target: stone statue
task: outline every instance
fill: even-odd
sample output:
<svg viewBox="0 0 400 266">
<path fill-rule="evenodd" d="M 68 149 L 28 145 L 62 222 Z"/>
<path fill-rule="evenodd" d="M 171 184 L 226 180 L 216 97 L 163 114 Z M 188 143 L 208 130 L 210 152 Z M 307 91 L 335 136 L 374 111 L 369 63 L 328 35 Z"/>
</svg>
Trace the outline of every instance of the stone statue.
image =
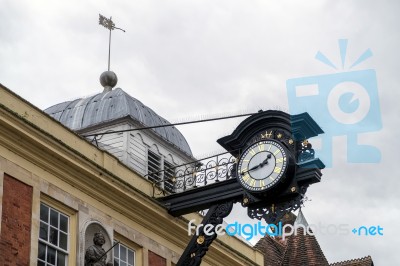
<svg viewBox="0 0 400 266">
<path fill-rule="evenodd" d="M 85 253 L 85 266 L 111 266 L 114 264 L 110 263 L 106 263 L 107 256 L 106 252 L 102 247 L 105 243 L 105 239 L 104 235 L 100 232 L 98 232 L 94 234 L 94 238 L 93 239 L 94 245 L 93 245 L 88 248 L 87 249 Z"/>
</svg>

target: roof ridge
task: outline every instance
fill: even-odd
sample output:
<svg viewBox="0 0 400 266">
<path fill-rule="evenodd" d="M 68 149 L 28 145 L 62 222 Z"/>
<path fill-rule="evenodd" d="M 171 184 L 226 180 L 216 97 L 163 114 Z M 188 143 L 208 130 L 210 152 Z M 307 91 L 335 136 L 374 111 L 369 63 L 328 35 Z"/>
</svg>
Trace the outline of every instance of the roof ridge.
<svg viewBox="0 0 400 266">
<path fill-rule="evenodd" d="M 345 260 L 346 261 L 335 262 L 328 265 L 333 266 L 345 266 L 349 264 L 347 263 L 367 262 L 365 261 L 370 260 L 371 264 L 370 265 L 372 266 L 373 264 L 372 257 L 370 255 L 360 258 Z"/>
</svg>

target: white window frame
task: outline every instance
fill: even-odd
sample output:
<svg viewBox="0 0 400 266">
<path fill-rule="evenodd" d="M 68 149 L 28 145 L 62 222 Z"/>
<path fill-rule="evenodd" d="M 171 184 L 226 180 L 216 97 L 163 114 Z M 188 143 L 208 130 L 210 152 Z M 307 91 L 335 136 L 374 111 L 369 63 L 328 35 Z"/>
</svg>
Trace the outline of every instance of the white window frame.
<svg viewBox="0 0 400 266">
<path fill-rule="evenodd" d="M 65 255 L 64 265 L 69 265 L 68 263 L 70 251 L 70 238 L 71 232 L 70 219 L 69 215 L 43 202 L 40 202 L 39 227 L 38 250 L 38 256 L 37 261 L 39 266 L 39 262 L 43 263 L 45 266 L 50 265 L 58 265 L 58 257 L 60 253 Z M 51 264 L 48 260 L 48 252 L 49 248 L 55 249 L 55 263 Z M 46 239 L 41 239 L 41 232 L 42 224 L 47 227 L 47 234 Z M 52 230 L 57 233 L 57 243 L 51 243 L 50 237 L 51 237 L 50 233 Z M 60 246 L 60 235 L 66 235 L 66 249 Z M 42 205 L 47 208 L 47 221 L 42 220 Z M 57 225 L 54 225 L 51 221 L 51 214 L 52 212 L 57 214 Z M 41 244 L 45 246 L 44 260 L 40 258 L 40 248 Z M 61 217 L 66 218 L 66 231 L 61 228 Z"/>
<path fill-rule="evenodd" d="M 119 265 L 117 266 L 121 266 L 121 259 L 122 261 L 122 262 L 126 263 L 125 266 L 135 266 L 136 264 L 136 250 L 124 244 L 119 241 L 118 240 L 119 243 L 115 245 L 115 244 L 117 241 L 115 240 L 114 240 L 113 257 L 113 262 L 114 266 Z M 121 255 L 121 247 L 125 249 L 126 249 L 126 261 L 122 260 Z M 128 257 L 130 253 L 131 251 L 132 257 L 132 263 L 129 262 L 129 258 Z"/>
</svg>

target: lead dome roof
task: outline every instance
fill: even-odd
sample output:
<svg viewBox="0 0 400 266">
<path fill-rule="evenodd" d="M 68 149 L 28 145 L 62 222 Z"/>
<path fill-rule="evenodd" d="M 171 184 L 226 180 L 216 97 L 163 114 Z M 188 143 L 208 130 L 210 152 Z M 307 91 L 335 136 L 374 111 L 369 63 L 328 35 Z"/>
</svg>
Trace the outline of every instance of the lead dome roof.
<svg viewBox="0 0 400 266">
<path fill-rule="evenodd" d="M 73 130 L 79 130 L 125 117 L 130 117 L 135 120 L 146 126 L 153 126 L 170 124 L 167 120 L 158 115 L 151 109 L 133 97 L 129 95 L 120 88 L 117 88 L 111 91 L 105 92 L 89 97 L 61 103 L 57 104 L 46 109 L 45 112 L 66 126 Z M 191 150 L 184 136 L 174 126 L 151 129 L 165 140 L 172 144 L 192 157 Z"/>
</svg>

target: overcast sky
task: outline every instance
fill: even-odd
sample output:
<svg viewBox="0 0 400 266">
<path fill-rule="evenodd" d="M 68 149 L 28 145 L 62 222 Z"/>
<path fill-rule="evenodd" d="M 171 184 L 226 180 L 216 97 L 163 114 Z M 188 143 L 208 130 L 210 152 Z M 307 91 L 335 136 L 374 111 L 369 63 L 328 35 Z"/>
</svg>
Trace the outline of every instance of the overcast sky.
<svg viewBox="0 0 400 266">
<path fill-rule="evenodd" d="M 0 0 L 0 83 L 42 109 L 60 102 L 98 93 L 102 91 L 98 76 L 107 68 L 108 34 L 106 29 L 98 25 L 98 14 L 112 16 L 116 26 L 125 29 L 126 33 L 113 30 L 111 68 L 119 76 L 118 86 L 172 122 L 222 114 L 235 114 L 250 111 L 273 109 L 289 110 L 286 82 L 290 78 L 339 73 L 348 69 L 333 69 L 314 59 L 317 51 L 322 51 L 334 64 L 341 65 L 337 39 L 348 39 L 348 62 L 354 62 L 368 47 L 374 55 L 351 70 L 372 69 L 376 70 L 383 127 L 380 131 L 362 135 L 362 142 L 377 146 L 383 158 L 379 164 L 356 164 L 346 163 L 346 137 L 334 138 L 333 167 L 325 170 L 322 182 L 311 187 L 307 195 L 311 199 L 302 210 L 310 224 L 347 224 L 352 227 L 379 225 L 384 228 L 384 236 L 341 236 L 317 234 L 317 238 L 329 262 L 333 262 L 371 255 L 376 265 L 400 265 L 398 250 L 400 240 L 397 228 L 400 218 L 399 203 L 398 139 L 400 116 L 399 39 L 400 1 L 308 1 L 214 1 L 102 1 Z M 178 127 L 187 139 L 194 154 L 198 157 L 220 151 L 216 139 L 231 133 L 241 119 Z M 236 207 L 227 221 L 244 220 L 247 211 Z"/>
</svg>

